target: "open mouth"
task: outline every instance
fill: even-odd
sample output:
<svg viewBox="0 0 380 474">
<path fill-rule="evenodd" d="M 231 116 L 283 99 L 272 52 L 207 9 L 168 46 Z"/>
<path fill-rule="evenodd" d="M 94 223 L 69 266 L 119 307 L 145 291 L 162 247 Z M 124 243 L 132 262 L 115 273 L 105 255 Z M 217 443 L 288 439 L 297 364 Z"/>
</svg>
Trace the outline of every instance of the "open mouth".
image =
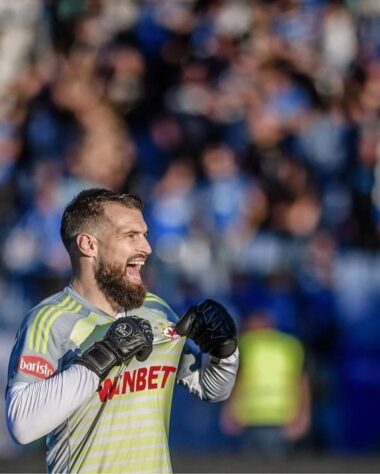
<svg viewBox="0 0 380 474">
<path fill-rule="evenodd" d="M 141 269 L 145 262 L 145 260 L 140 258 L 133 258 L 127 262 L 126 269 L 126 274 L 128 278 L 128 280 L 135 284 L 142 284 L 141 271 Z"/>
</svg>

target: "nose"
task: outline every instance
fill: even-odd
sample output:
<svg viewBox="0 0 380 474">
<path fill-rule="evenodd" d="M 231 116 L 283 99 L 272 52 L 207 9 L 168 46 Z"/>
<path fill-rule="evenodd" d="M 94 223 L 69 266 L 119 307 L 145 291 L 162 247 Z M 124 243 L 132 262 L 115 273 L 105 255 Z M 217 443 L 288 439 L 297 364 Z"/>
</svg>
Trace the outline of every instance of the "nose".
<svg viewBox="0 0 380 474">
<path fill-rule="evenodd" d="M 144 236 L 142 237 L 141 246 L 141 251 L 142 251 L 148 255 L 149 255 L 152 253 L 152 249 L 146 237 Z"/>
</svg>

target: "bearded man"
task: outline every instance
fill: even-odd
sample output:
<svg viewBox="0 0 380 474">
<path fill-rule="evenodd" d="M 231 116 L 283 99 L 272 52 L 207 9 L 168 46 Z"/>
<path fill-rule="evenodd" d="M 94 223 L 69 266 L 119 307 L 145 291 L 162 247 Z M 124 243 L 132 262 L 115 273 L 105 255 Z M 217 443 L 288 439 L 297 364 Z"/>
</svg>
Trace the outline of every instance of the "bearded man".
<svg viewBox="0 0 380 474">
<path fill-rule="evenodd" d="M 135 196 L 98 189 L 89 189 L 78 194 L 65 209 L 61 224 L 61 238 L 70 256 L 73 272 L 71 283 L 60 292 L 48 298 L 31 310 L 21 325 L 10 359 L 6 397 L 8 427 L 16 442 L 25 444 L 47 435 L 47 472 L 94 473 L 171 472 L 168 438 L 171 401 L 175 382 L 179 382 L 203 400 L 220 401 L 229 397 L 235 381 L 239 360 L 234 321 L 225 308 L 211 299 L 190 308 L 179 320 L 166 302 L 146 290 L 140 272 L 152 250 L 147 240 L 147 226 L 143 217 L 141 200 Z M 193 339 L 201 350 L 196 352 L 188 347 L 186 337 Z M 202 352 L 209 355 L 202 359 Z"/>
</svg>

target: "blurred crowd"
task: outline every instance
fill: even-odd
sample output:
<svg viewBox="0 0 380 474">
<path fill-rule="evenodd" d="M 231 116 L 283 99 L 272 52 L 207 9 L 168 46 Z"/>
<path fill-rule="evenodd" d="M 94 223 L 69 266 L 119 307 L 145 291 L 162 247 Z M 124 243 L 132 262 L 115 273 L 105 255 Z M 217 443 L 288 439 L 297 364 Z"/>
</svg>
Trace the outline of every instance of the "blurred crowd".
<svg viewBox="0 0 380 474">
<path fill-rule="evenodd" d="M 0 323 L 3 354 L 7 353 L 14 333 L 28 309 L 45 296 L 59 290 L 69 278 L 70 263 L 58 236 L 62 208 L 81 189 L 95 186 L 134 193 L 143 198 L 153 252 L 146 274 L 149 289 L 167 300 L 178 313 L 207 296 L 220 300 L 233 312 L 242 335 L 255 315 L 267 315 L 276 330 L 295 338 L 302 344 L 310 388 L 310 424 L 303 441 L 309 448 L 326 452 L 375 452 L 380 446 L 380 320 L 380 75 L 380 2 L 372 0 L 7 0 L 0 0 Z M 214 449 L 236 443 L 217 408 L 203 407 L 185 397 L 179 410 L 174 406 L 173 441 L 179 448 Z M 183 405 L 192 407 L 183 418 Z M 0 448 L 8 443 L 1 434 Z M 195 412 L 201 420 L 194 424 Z"/>
</svg>

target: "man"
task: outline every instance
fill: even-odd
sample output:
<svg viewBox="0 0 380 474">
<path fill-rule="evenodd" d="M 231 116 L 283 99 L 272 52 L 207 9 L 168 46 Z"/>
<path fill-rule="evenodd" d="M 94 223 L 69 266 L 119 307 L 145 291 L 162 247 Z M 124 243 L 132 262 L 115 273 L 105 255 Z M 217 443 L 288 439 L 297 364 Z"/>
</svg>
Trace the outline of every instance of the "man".
<svg viewBox="0 0 380 474">
<path fill-rule="evenodd" d="M 168 305 L 160 298 L 145 291 L 139 271 L 152 251 L 147 240 L 147 227 L 142 214 L 142 204 L 139 198 L 102 189 L 91 189 L 82 192 L 68 205 L 62 217 L 61 237 L 71 259 L 73 274 L 71 284 L 59 293 L 43 301 L 30 312 L 20 328 L 10 360 L 6 398 L 8 425 L 11 433 L 18 443 L 25 444 L 47 434 L 47 466 L 49 472 L 140 472 L 171 472 L 168 448 L 168 429 L 173 388 L 176 379 L 203 400 L 216 401 L 227 399 L 234 385 L 238 364 L 238 353 L 235 328 L 232 318 L 222 306 L 210 299 L 189 309 L 179 321 Z M 209 357 L 202 363 L 202 357 L 184 347 L 186 340 L 183 336 L 191 337 Z"/>
<path fill-rule="evenodd" d="M 254 456 L 270 459 L 280 459 L 290 455 L 297 442 L 303 438 L 309 430 L 311 406 L 309 382 L 305 369 L 305 352 L 300 340 L 293 335 L 285 333 L 276 326 L 274 315 L 266 309 L 254 309 L 248 313 L 240 335 L 239 345 L 241 357 L 241 368 L 237 382 L 229 402 L 225 404 L 222 416 L 222 425 L 226 432 L 233 435 L 241 434 L 241 450 Z"/>
</svg>

